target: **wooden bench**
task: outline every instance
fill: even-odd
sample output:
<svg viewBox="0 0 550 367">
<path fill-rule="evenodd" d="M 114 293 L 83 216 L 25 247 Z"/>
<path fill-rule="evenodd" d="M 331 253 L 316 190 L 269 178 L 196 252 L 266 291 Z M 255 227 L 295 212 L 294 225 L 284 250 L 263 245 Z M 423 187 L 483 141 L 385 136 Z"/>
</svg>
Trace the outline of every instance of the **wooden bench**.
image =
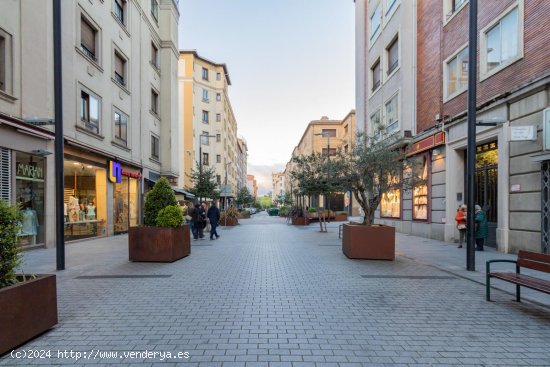
<svg viewBox="0 0 550 367">
<path fill-rule="evenodd" d="M 526 268 L 546 273 L 550 273 L 550 255 L 526 251 L 519 251 L 517 260 L 489 260 L 486 264 L 486 300 L 490 302 L 490 279 L 495 278 L 516 284 L 516 300 L 520 303 L 520 288 L 521 286 L 549 294 L 550 294 L 550 281 L 520 273 L 520 268 Z M 490 272 L 490 264 L 499 263 L 516 263 L 516 272 Z"/>
</svg>

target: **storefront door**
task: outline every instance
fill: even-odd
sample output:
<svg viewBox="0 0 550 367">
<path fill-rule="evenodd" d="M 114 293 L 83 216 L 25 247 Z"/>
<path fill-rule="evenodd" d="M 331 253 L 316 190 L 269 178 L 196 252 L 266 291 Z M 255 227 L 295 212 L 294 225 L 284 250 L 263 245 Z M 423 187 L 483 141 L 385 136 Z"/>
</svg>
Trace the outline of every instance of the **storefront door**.
<svg viewBox="0 0 550 367">
<path fill-rule="evenodd" d="M 489 236 L 486 241 L 485 245 L 496 248 L 496 231 L 498 220 L 498 148 L 497 141 L 477 146 L 476 157 L 476 192 L 475 201 L 486 212 L 489 228 Z"/>
<path fill-rule="evenodd" d="M 131 226 L 136 226 L 138 223 L 139 208 L 138 203 L 138 179 L 124 176 L 121 177 L 121 182 L 114 185 L 113 216 L 114 214 L 114 233 L 119 234 L 126 233 Z"/>
</svg>

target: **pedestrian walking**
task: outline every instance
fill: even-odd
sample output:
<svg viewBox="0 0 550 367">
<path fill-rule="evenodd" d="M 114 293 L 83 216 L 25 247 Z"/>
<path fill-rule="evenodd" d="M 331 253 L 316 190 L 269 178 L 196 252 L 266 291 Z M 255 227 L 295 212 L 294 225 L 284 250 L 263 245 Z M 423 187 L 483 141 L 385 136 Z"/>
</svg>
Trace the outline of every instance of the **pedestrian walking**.
<svg viewBox="0 0 550 367">
<path fill-rule="evenodd" d="M 460 205 L 457 211 L 455 218 L 457 228 L 459 232 L 459 243 L 458 248 L 462 248 L 467 234 L 467 207 L 465 204 L 461 204 L 463 205 Z"/>
<path fill-rule="evenodd" d="M 204 238 L 203 230 L 205 226 L 206 220 L 206 215 L 204 210 L 201 205 L 197 203 L 195 206 L 191 216 L 192 218 L 193 228 L 192 226 L 194 240 L 196 240 Z"/>
<path fill-rule="evenodd" d="M 220 212 L 218 208 L 217 207 L 215 202 L 212 202 L 211 207 L 208 209 L 207 216 L 210 222 L 211 229 L 210 230 L 210 240 L 214 240 L 215 235 L 216 239 L 220 237 L 217 232 L 217 228 L 220 218 Z"/>
<path fill-rule="evenodd" d="M 488 236 L 488 224 L 486 214 L 479 205 L 475 205 L 475 232 L 476 246 L 475 251 L 484 251 L 484 246 L 485 240 Z"/>
</svg>

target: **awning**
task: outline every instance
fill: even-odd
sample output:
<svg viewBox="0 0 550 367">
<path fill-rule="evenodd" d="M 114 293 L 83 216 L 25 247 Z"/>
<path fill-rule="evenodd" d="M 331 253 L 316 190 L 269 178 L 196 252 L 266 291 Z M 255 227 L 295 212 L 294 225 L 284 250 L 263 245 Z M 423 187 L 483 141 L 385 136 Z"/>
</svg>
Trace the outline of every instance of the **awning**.
<svg viewBox="0 0 550 367">
<path fill-rule="evenodd" d="M 173 186 L 172 185 L 172 190 L 177 194 L 185 195 L 183 196 L 187 199 L 194 199 L 195 197 L 195 195 L 184 190 L 180 188 Z"/>
</svg>

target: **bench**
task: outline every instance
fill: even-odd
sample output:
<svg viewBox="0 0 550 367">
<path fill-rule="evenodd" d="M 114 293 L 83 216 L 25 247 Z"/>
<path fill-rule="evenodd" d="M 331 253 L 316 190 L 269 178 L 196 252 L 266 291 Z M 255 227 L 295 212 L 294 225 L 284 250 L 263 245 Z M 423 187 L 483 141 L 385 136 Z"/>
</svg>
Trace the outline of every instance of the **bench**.
<svg viewBox="0 0 550 367">
<path fill-rule="evenodd" d="M 520 303 L 520 288 L 521 286 L 549 294 L 550 294 L 550 281 L 520 273 L 520 268 L 526 268 L 546 273 L 550 273 L 550 255 L 520 250 L 518 254 L 517 260 L 489 260 L 486 264 L 486 300 L 490 302 L 490 282 L 491 278 L 495 278 L 515 284 L 516 284 L 516 301 Z M 516 263 L 516 272 L 490 272 L 491 263 Z"/>
</svg>

